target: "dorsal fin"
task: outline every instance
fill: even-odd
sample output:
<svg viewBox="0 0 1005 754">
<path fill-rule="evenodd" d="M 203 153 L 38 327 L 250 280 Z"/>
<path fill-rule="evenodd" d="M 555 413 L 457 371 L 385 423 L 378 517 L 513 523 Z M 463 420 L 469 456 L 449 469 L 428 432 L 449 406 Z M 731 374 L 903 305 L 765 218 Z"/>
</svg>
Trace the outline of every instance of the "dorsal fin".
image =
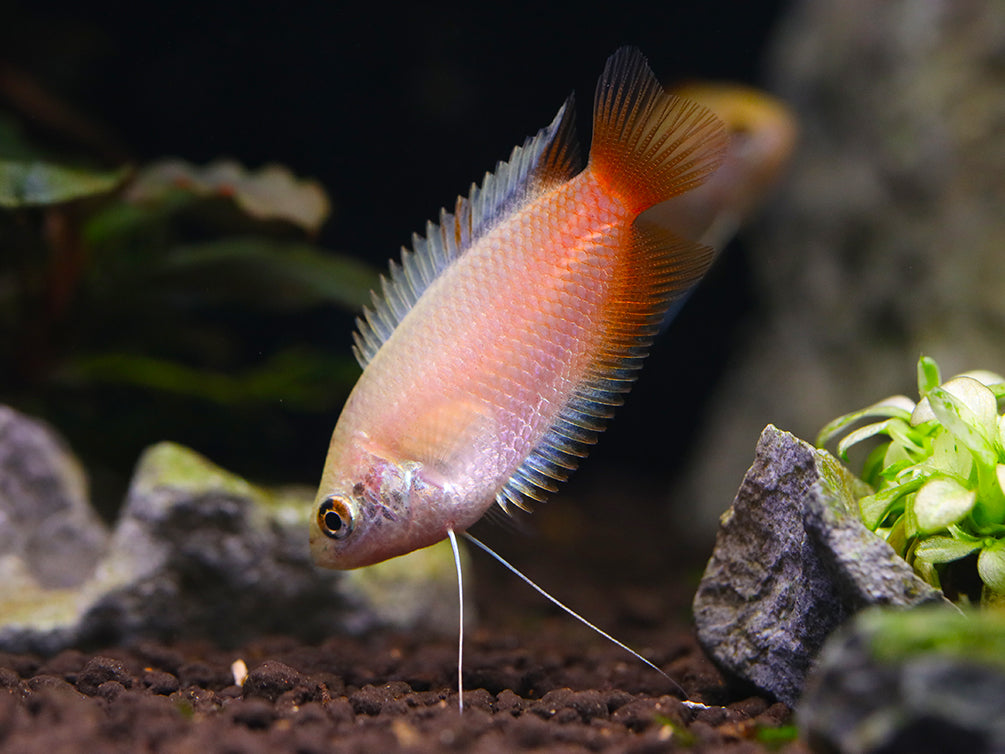
<svg viewBox="0 0 1005 754">
<path fill-rule="evenodd" d="M 619 196 L 636 212 L 641 212 L 656 204 L 694 188 L 704 182 L 722 163 L 727 147 L 726 131 L 720 119 L 705 106 L 675 96 L 664 91 L 639 50 L 625 46 L 610 57 L 598 82 L 594 106 L 593 135 L 589 159 L 591 169 L 611 191 Z"/>
<path fill-rule="evenodd" d="M 461 256 L 502 217 L 516 210 L 540 192 L 566 181 L 580 171 L 582 165 L 575 134 L 574 113 L 574 96 L 570 95 L 550 124 L 513 150 L 508 161 L 498 163 L 494 172 L 486 173 L 480 186 L 472 184 L 468 198 L 458 197 L 454 213 L 441 210 L 438 224 L 427 222 L 425 238 L 413 233 L 411 251 L 402 248 L 400 264 L 390 261 L 389 276 L 380 276 L 381 294 L 371 291 L 372 307 L 365 307 L 362 316 L 357 319 L 353 351 L 361 366 L 365 367 L 433 281 L 456 259 Z"/>
<path fill-rule="evenodd" d="M 497 503 L 505 510 L 510 503 L 528 511 L 531 502 L 543 502 L 559 483 L 567 479 L 602 431 L 634 381 L 667 309 L 674 301 L 687 294 L 702 277 L 716 256 L 714 249 L 678 237 L 660 227 L 637 221 L 633 226 L 632 247 L 607 313 L 608 329 L 603 343 L 590 367 L 537 445 L 496 496 Z"/>
</svg>

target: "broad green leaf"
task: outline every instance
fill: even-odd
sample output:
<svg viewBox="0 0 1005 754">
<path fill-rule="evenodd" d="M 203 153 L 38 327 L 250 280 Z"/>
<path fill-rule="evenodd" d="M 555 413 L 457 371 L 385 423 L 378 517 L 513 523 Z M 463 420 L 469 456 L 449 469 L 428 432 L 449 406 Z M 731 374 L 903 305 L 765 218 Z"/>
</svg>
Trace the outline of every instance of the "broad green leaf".
<svg viewBox="0 0 1005 754">
<path fill-rule="evenodd" d="M 898 521 L 903 523 L 905 538 L 911 541 L 920 534 L 917 518 L 914 509 L 914 501 L 916 498 L 916 492 L 904 497 L 904 510 Z"/>
<path fill-rule="evenodd" d="M 141 205 L 133 204 L 123 201 L 110 202 L 85 220 L 82 230 L 85 241 L 92 247 L 106 246 L 135 234 L 138 238 L 142 233 L 145 244 L 160 240 L 163 234 L 162 225 L 170 220 L 173 214 L 197 201 L 197 197 L 184 192 L 175 192 L 165 196 L 162 201 L 154 205 L 147 204 Z"/>
<path fill-rule="evenodd" d="M 292 348 L 274 355 L 259 366 L 235 374 L 197 368 L 171 360 L 125 353 L 92 355 L 72 360 L 59 371 L 55 378 L 63 382 L 122 385 L 192 397 L 223 405 L 269 405 L 281 402 L 294 408 L 305 410 L 329 410 L 358 376 L 358 368 L 350 358 L 334 357 L 300 348 Z"/>
<path fill-rule="evenodd" d="M 141 169 L 126 191 L 127 200 L 139 203 L 156 202 L 169 193 L 179 189 L 203 196 L 230 196 L 248 216 L 268 220 L 275 219 L 289 222 L 299 226 L 311 233 L 317 232 L 330 213 L 330 202 L 321 185 L 314 180 L 297 178 L 285 167 L 273 164 L 252 172 L 235 161 L 221 160 L 199 167 L 175 158 L 154 163 Z"/>
<path fill-rule="evenodd" d="M 894 476 L 888 475 L 888 468 L 884 460 L 891 445 L 888 442 L 885 447 L 883 445 L 879 445 L 871 450 L 864 461 L 860 477 L 874 488 L 878 488 L 884 479 L 889 480 Z M 905 464 L 911 464 L 910 460 L 905 460 Z"/>
<path fill-rule="evenodd" d="M 903 557 L 909 544 L 905 529 L 904 517 L 902 516 L 896 520 L 894 524 L 884 535 L 888 544 L 892 547 L 897 554 Z"/>
<path fill-rule="evenodd" d="M 106 193 L 116 188 L 123 180 L 128 172 L 128 168 L 111 171 L 99 171 L 73 168 L 37 161 L 25 162 L 0 160 L 0 207 L 13 208 L 58 204 L 90 196 Z"/>
<path fill-rule="evenodd" d="M 912 426 L 918 426 L 930 421 L 937 421 L 936 416 L 931 406 L 929 399 L 926 395 L 916 405 L 911 415 L 909 422 Z"/>
<path fill-rule="evenodd" d="M 961 401 L 971 410 L 982 428 L 983 434 L 989 438 L 994 438 L 997 427 L 997 402 L 993 393 L 983 384 L 977 380 L 970 377 L 962 376 L 954 378 L 946 383 L 941 387 Z"/>
<path fill-rule="evenodd" d="M 926 538 L 918 543 L 914 550 L 915 557 L 933 564 L 950 562 L 958 560 L 980 549 L 979 543 L 963 541 L 944 536 L 933 536 Z"/>
<path fill-rule="evenodd" d="M 969 477 L 973 468 L 973 455 L 953 433 L 940 428 L 935 434 L 931 443 L 931 455 L 921 464 L 926 468 L 934 472 L 965 479 Z"/>
<path fill-rule="evenodd" d="M 973 509 L 977 496 L 976 491 L 968 489 L 951 478 L 930 478 L 918 491 L 915 497 L 913 506 L 919 531 L 925 533 L 939 531 L 961 520 Z"/>
<path fill-rule="evenodd" d="M 907 422 L 901 419 L 891 419 L 889 424 L 888 433 L 892 440 L 897 444 L 903 447 L 907 452 L 916 454 L 924 452 L 924 435 L 910 426 Z"/>
<path fill-rule="evenodd" d="M 997 433 L 997 415 L 993 419 L 990 432 L 983 422 L 983 416 L 978 416 L 965 400 L 943 387 L 935 387 L 929 392 L 928 397 L 935 415 L 946 429 L 958 437 L 977 457 L 982 465 L 993 467 L 997 459 L 992 442 Z M 960 378 L 979 388 L 990 396 L 986 388 L 970 378 Z M 979 403 L 971 391 L 970 398 Z M 984 413 L 983 407 L 978 406 L 978 412 Z M 957 384 L 957 392 L 964 392 Z"/>
<path fill-rule="evenodd" d="M 912 555 L 909 560 L 914 569 L 916 574 L 924 581 L 937 589 L 941 589 L 941 584 L 938 571 L 933 563 L 924 559 L 918 558 Z"/>
<path fill-rule="evenodd" d="M 874 608 L 855 617 L 858 635 L 863 637 L 873 655 L 885 664 L 896 664 L 901 667 L 916 667 L 921 664 L 953 658 L 1000 673 L 1005 669 L 1005 613 L 982 610 L 968 610 L 963 612 L 940 605 L 926 605 L 905 611 Z M 941 747 L 933 741 L 932 750 L 980 750 L 980 746 L 968 746 L 961 737 L 956 740 L 961 746 L 950 745 Z M 917 747 L 891 747 L 903 751 L 920 751 L 926 748 L 924 744 Z M 973 693 L 980 693 L 974 685 Z"/>
<path fill-rule="evenodd" d="M 897 483 L 897 480 L 905 470 L 911 469 L 909 476 L 913 474 L 913 469 L 917 464 L 916 459 L 911 458 L 904 449 L 903 447 L 895 443 L 888 443 L 883 458 L 884 466 L 880 475 L 880 478 L 888 482 Z"/>
<path fill-rule="evenodd" d="M 996 593 L 1005 593 L 1005 541 L 999 541 L 990 547 L 982 550 L 978 558 L 977 568 L 982 581 Z"/>
<path fill-rule="evenodd" d="M 864 418 L 899 418 L 907 421 L 914 407 L 914 402 L 904 395 L 895 395 L 887 398 L 868 407 L 839 417 L 828 424 L 820 432 L 816 440 L 816 446 L 821 447 L 856 422 Z"/>
<path fill-rule="evenodd" d="M 959 377 L 965 377 L 973 379 L 990 388 L 993 386 L 1005 385 L 1005 378 L 998 374 L 987 370 L 971 370 L 956 376 Z"/>
<path fill-rule="evenodd" d="M 926 480 L 921 477 L 908 480 L 895 486 L 883 490 L 875 494 L 862 497 L 859 501 L 863 522 L 869 529 L 875 530 L 893 507 L 895 502 L 899 499 L 918 489 Z"/>
<path fill-rule="evenodd" d="M 247 288 L 261 303 L 269 303 L 270 298 L 293 299 L 303 306 L 329 302 L 355 311 L 370 303 L 370 291 L 379 286 L 379 274 L 369 266 L 352 258 L 324 251 L 310 244 L 274 241 L 260 238 L 242 238 L 209 242 L 172 249 L 159 266 L 160 273 L 198 273 L 202 275 L 214 270 L 227 287 L 222 292 L 226 294 L 240 294 L 242 288 Z"/>
<path fill-rule="evenodd" d="M 935 360 L 930 357 L 922 356 L 919 360 L 917 367 L 918 391 L 920 397 L 926 396 L 931 389 L 941 384 L 941 377 L 939 368 Z"/>
<path fill-rule="evenodd" d="M 996 464 L 989 466 L 982 465 L 977 468 L 978 500 L 973 513 L 974 522 L 979 525 L 986 526 L 994 526 L 1005 522 L 1005 493 L 1001 486 L 1002 475 L 999 469 L 1000 465 Z"/>
<path fill-rule="evenodd" d="M 890 424 L 895 420 L 887 420 L 887 421 L 870 424 L 851 432 L 841 439 L 837 448 L 839 457 L 847 461 L 847 453 L 850 447 L 871 437 L 881 434 L 887 434 Z"/>
</svg>

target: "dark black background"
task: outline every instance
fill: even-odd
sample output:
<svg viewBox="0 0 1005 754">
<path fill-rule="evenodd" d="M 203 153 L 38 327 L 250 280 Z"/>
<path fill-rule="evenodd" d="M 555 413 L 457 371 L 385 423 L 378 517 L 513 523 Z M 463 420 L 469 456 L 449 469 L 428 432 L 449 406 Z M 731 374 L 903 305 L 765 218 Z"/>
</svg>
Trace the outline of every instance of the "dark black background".
<svg viewBox="0 0 1005 754">
<path fill-rule="evenodd" d="M 528 135 L 547 123 L 571 89 L 578 94 L 580 134 L 588 134 L 591 93 L 606 57 L 623 43 L 639 46 L 662 81 L 716 77 L 760 84 L 765 45 L 784 5 L 781 0 L 626 3 L 470 3 L 453 6 L 373 2 L 275 3 L 210 1 L 197 3 L 15 2 L 0 17 L 9 20 L 0 31 L 0 56 L 37 77 L 61 97 L 106 127 L 115 151 L 137 162 L 171 154 L 198 163 L 228 155 L 252 167 L 275 161 L 323 182 L 335 209 L 319 240 L 325 246 L 382 264 L 418 229 Z M 657 347 L 633 394 L 587 466 L 606 464 L 643 473 L 670 474 L 692 440 L 705 398 L 744 333 L 743 321 L 753 311 L 742 245 L 733 243 Z M 227 467 L 258 477 L 313 482 L 336 416 L 297 418 L 298 436 L 284 448 L 262 447 L 261 459 L 247 457 L 247 437 L 200 446 L 197 431 L 183 438 Z M 352 319 L 341 315 L 298 326 L 328 330 L 333 350 L 349 348 Z M 283 339 L 287 333 L 264 330 L 263 345 Z"/>
</svg>

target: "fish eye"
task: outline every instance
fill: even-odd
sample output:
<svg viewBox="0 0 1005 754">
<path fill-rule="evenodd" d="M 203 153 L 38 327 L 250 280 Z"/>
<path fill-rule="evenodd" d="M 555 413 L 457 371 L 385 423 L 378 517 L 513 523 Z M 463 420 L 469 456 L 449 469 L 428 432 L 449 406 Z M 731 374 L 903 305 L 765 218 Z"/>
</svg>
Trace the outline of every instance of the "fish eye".
<svg viewBox="0 0 1005 754">
<path fill-rule="evenodd" d="M 342 540 L 349 536 L 353 529 L 354 522 L 352 512 L 346 500 L 342 496 L 333 495 L 324 500 L 320 505 L 317 512 L 317 524 L 321 531 L 330 538 L 337 540 Z"/>
</svg>

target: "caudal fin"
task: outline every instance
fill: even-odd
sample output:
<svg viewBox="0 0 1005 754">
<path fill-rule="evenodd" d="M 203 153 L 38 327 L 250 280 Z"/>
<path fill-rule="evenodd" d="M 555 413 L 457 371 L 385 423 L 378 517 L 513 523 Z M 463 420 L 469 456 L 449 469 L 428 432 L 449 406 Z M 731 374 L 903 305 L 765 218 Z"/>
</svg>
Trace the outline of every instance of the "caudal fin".
<svg viewBox="0 0 1005 754">
<path fill-rule="evenodd" d="M 655 77 L 640 50 L 624 46 L 610 57 L 598 82 L 594 107 L 593 137 L 588 166 L 602 182 L 634 211 L 639 212 L 700 185 L 719 167 L 725 153 L 727 138 L 725 128 L 717 116 L 703 106 L 667 93 Z"/>
</svg>

